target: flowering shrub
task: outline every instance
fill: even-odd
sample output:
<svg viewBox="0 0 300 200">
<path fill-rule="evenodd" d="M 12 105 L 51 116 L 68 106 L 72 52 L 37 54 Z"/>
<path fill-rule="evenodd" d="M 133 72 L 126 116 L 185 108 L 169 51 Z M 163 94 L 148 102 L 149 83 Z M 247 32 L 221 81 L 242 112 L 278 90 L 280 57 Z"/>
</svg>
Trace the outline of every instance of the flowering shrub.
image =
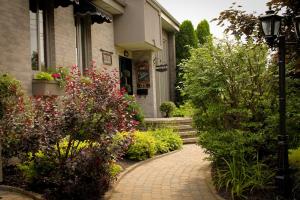
<svg viewBox="0 0 300 200">
<path fill-rule="evenodd" d="M 36 109 L 35 128 L 37 132 L 44 133 L 40 141 L 40 151 L 44 154 L 43 159 L 34 155 L 31 159 L 34 163 L 35 175 L 32 179 L 32 188 L 45 193 L 47 198 L 62 199 L 97 199 L 101 193 L 105 192 L 113 178 L 110 172 L 110 166 L 124 154 L 124 151 L 130 143 L 130 137 L 126 137 L 117 142 L 113 139 L 118 132 L 128 131 L 132 131 L 138 123 L 134 119 L 134 113 L 128 112 L 128 106 L 130 102 L 125 99 L 123 92 L 118 89 L 118 80 L 115 73 L 101 72 L 97 71 L 95 67 L 90 68 L 86 74 L 90 81 L 82 81 L 81 75 L 77 67 L 73 67 L 70 76 L 66 77 L 66 94 L 62 100 L 45 98 L 44 99 L 38 98 L 33 101 Z"/>
<path fill-rule="evenodd" d="M 15 156 L 20 153 L 22 147 L 21 143 L 25 144 L 22 150 L 30 148 L 28 144 L 26 144 L 26 140 L 23 140 L 23 136 L 25 132 L 30 129 L 32 117 L 30 112 L 31 108 L 28 103 L 28 98 L 24 94 L 22 90 L 20 82 L 16 80 L 9 75 L 5 74 L 0 75 L 0 141 L 3 147 L 2 154 L 3 158 L 9 158 Z"/>
<path fill-rule="evenodd" d="M 117 77 L 115 72 L 111 73 L 97 71 L 95 67 L 91 67 L 86 73 L 87 78 L 83 79 L 77 67 L 74 66 L 69 76 L 66 77 L 65 96 L 60 98 L 54 97 L 37 97 L 31 100 L 32 105 L 25 109 L 21 101 L 17 101 L 15 108 L 22 108 L 18 114 L 14 111 L 9 112 L 7 119 L 0 121 L 9 125 L 4 128 L 0 126 L 0 133 L 7 130 L 11 133 L 15 130 L 21 131 L 22 135 L 18 141 L 19 146 L 25 150 L 26 159 L 23 158 L 24 163 L 18 166 L 24 172 L 31 189 L 38 192 L 44 193 L 47 199 L 98 199 L 100 195 L 106 191 L 110 183 L 114 178 L 111 172 L 111 167 L 123 154 L 131 142 L 130 133 L 119 140 L 114 140 L 118 132 L 131 132 L 139 124 L 134 118 L 135 113 L 132 113 L 128 107 L 131 102 L 124 97 L 124 92 L 119 90 Z M 21 120 L 15 123 L 19 115 Z"/>
</svg>

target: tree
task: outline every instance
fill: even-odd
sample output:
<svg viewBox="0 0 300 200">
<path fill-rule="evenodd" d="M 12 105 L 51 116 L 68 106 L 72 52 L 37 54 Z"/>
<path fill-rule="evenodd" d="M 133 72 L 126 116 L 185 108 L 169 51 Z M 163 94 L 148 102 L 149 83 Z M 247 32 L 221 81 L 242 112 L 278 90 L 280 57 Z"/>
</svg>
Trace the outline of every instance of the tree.
<svg viewBox="0 0 300 200">
<path fill-rule="evenodd" d="M 269 183 L 273 176 L 272 169 L 275 162 L 273 158 L 276 142 L 276 131 L 273 130 L 274 124 L 273 117 L 277 113 L 276 96 L 276 89 L 277 80 L 274 75 L 274 65 L 268 65 L 268 48 L 262 44 L 256 44 L 250 41 L 247 44 L 240 41 L 217 41 L 213 43 L 208 42 L 196 49 L 191 50 L 191 58 L 182 64 L 184 71 L 184 93 L 192 102 L 196 111 L 194 117 L 194 121 L 199 133 L 199 142 L 208 154 L 213 163 L 213 181 L 218 188 L 225 188 L 232 196 L 232 200 L 242 196 L 252 191 L 258 191 Z M 270 197 L 259 198 L 262 199 L 274 199 Z M 233 175 L 231 174 L 233 167 L 235 171 Z M 267 167 L 263 171 L 261 166 Z M 260 179 L 260 183 L 253 181 Z M 253 169 L 259 169 L 255 172 Z"/>
<path fill-rule="evenodd" d="M 218 25 L 222 26 L 226 25 L 225 32 L 233 35 L 239 38 L 243 36 L 249 39 L 255 39 L 261 42 L 262 35 L 262 31 L 260 27 L 259 15 L 264 13 L 248 13 L 241 8 L 243 7 L 234 3 L 229 8 L 225 10 L 220 13 L 219 17 L 212 20 L 214 21 L 218 21 Z M 281 10 L 285 10 L 283 21 L 284 28 L 285 32 L 288 36 L 289 39 L 294 39 L 293 23 L 292 18 L 296 15 L 299 10 L 299 0 L 271 0 L 266 4 L 278 12 Z"/>
<path fill-rule="evenodd" d="M 183 59 L 187 59 L 190 57 L 189 48 L 192 47 L 197 47 L 197 38 L 192 22 L 188 20 L 185 20 L 180 26 L 179 31 L 176 35 L 176 50 L 177 66 Z"/>
<path fill-rule="evenodd" d="M 238 38 L 244 37 L 249 40 L 253 39 L 257 42 L 263 42 L 263 35 L 261 30 L 260 25 L 259 17 L 258 13 L 248 13 L 241 8 L 243 7 L 233 2 L 233 5 L 220 13 L 219 17 L 212 20 L 217 21 L 219 26 L 226 26 L 224 32 L 231 34 Z M 285 33 L 287 41 L 290 42 L 296 41 L 296 37 L 294 29 L 293 19 L 297 14 L 300 10 L 300 0 L 269 0 L 266 6 L 269 6 L 277 12 L 281 10 L 286 12 L 282 14 L 283 16 L 282 25 L 283 23 L 282 29 Z M 288 45 L 287 48 L 288 57 L 290 60 L 295 59 L 297 60 L 293 73 L 293 76 L 300 76 L 300 55 L 297 49 L 296 45 Z M 264 13 L 259 13 L 260 14 Z"/>
<path fill-rule="evenodd" d="M 188 59 L 190 56 L 190 48 L 196 48 L 198 45 L 197 37 L 193 26 L 192 22 L 188 20 L 186 20 L 180 25 L 180 29 L 179 31 L 176 35 L 176 82 L 176 89 L 175 93 L 176 97 L 176 104 L 180 104 L 184 101 L 181 95 L 182 81 L 182 70 L 180 66 L 179 65 L 182 61 L 183 60 Z"/>
<path fill-rule="evenodd" d="M 196 30 L 196 34 L 200 45 L 202 45 L 206 42 L 207 42 L 208 37 L 211 36 L 210 29 L 210 27 L 208 21 L 204 19 L 204 20 L 201 21 L 198 25 Z"/>
</svg>

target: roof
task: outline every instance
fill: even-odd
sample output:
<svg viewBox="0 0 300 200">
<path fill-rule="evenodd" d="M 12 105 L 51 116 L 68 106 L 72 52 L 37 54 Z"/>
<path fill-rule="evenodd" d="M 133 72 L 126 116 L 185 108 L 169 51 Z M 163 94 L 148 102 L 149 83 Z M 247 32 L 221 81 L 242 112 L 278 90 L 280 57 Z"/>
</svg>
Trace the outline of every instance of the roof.
<svg viewBox="0 0 300 200">
<path fill-rule="evenodd" d="M 162 11 L 166 16 L 172 20 L 172 22 L 178 26 L 180 26 L 180 24 L 177 19 L 170 14 L 169 11 L 168 11 L 156 0 L 152 0 Z"/>
</svg>

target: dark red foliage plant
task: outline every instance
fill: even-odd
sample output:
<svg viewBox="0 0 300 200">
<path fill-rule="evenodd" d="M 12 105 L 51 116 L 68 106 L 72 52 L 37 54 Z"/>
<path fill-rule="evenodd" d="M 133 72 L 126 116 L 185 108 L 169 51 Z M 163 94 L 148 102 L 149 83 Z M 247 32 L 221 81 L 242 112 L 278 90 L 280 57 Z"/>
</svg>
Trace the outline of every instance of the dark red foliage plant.
<svg viewBox="0 0 300 200">
<path fill-rule="evenodd" d="M 134 119 L 135 113 L 131 113 L 128 108 L 132 101 L 124 97 L 124 92 L 119 89 L 119 82 L 116 71 L 100 70 L 93 66 L 86 71 L 85 76 L 82 75 L 76 66 L 72 67 L 70 75 L 66 78 L 65 95 L 61 97 L 37 97 L 32 100 L 32 110 L 29 118 L 31 122 L 27 125 L 23 124 L 23 142 L 21 146 L 27 146 L 35 144 L 35 148 L 31 148 L 31 153 L 27 154 L 27 160 L 19 166 L 30 183 L 30 188 L 35 191 L 43 193 L 47 199 L 74 199 L 78 200 L 85 199 L 97 199 L 107 190 L 109 185 L 113 178 L 110 172 L 111 166 L 124 155 L 125 151 L 131 142 L 130 133 L 123 137 L 117 137 L 123 132 L 132 132 L 138 124 Z"/>
<path fill-rule="evenodd" d="M 110 172 L 111 165 L 117 160 L 121 158 L 131 141 L 131 137 L 126 137 L 121 140 L 116 140 L 116 135 L 121 132 L 128 132 L 133 131 L 138 124 L 134 119 L 134 113 L 128 112 L 129 101 L 125 99 L 124 94 L 119 88 L 119 81 L 117 77 L 117 72 L 101 71 L 94 66 L 88 69 L 83 77 L 77 67 L 74 65 L 68 78 L 67 76 L 65 96 L 54 101 L 59 103 L 53 103 L 53 99 L 44 101 L 36 100 L 36 109 L 41 110 L 42 116 L 38 116 L 39 122 L 39 129 L 49 136 L 43 139 L 46 143 L 42 152 L 42 156 L 37 156 L 35 160 L 37 171 L 39 176 L 34 177 L 33 187 L 41 189 L 43 187 L 48 199 L 98 199 L 100 195 L 106 191 L 112 179 Z"/>
</svg>

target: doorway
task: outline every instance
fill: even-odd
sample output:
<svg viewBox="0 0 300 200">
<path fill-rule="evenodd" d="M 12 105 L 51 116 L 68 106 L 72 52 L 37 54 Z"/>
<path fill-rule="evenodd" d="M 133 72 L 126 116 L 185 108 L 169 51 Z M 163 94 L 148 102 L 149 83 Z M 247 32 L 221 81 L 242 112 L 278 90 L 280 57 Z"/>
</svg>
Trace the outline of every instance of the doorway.
<svg viewBox="0 0 300 200">
<path fill-rule="evenodd" d="M 121 88 L 125 88 L 127 93 L 130 95 L 133 95 L 132 70 L 132 60 L 128 58 L 120 56 L 119 59 L 120 67 L 119 72 L 120 70 L 120 86 Z"/>
</svg>

